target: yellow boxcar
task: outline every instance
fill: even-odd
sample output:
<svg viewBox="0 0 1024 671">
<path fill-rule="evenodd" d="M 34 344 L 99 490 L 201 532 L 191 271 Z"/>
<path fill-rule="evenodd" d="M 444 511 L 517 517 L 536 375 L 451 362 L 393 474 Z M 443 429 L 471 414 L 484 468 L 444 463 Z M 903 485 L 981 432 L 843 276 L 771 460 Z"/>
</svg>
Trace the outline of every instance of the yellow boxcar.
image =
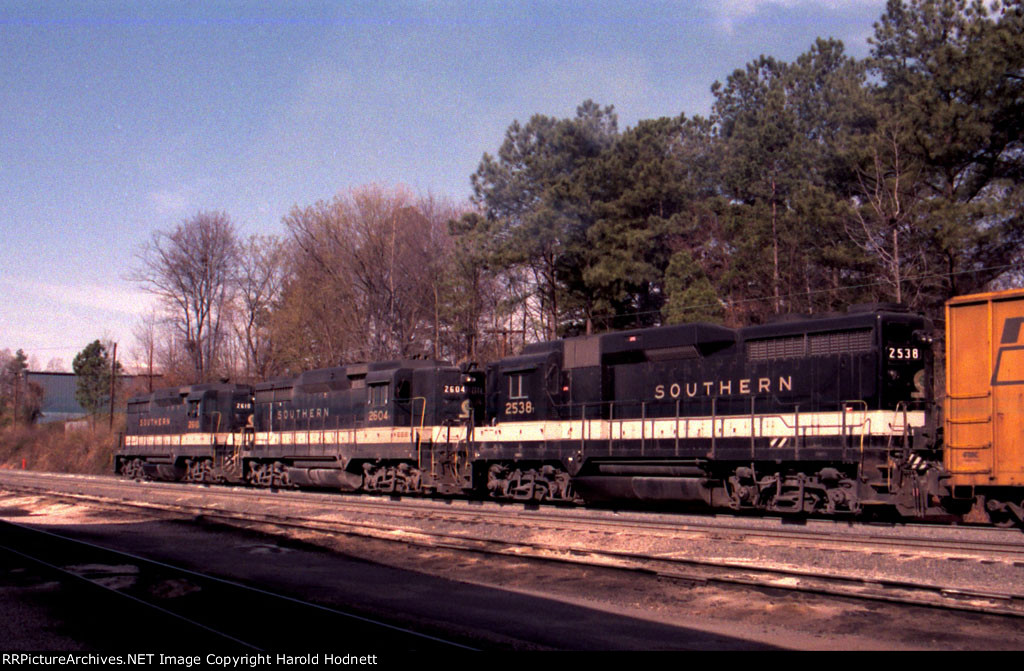
<svg viewBox="0 0 1024 671">
<path fill-rule="evenodd" d="M 1007 499 L 1020 498 L 1006 490 L 989 489 L 1024 485 L 1024 289 L 956 297 L 946 303 L 946 392 L 945 415 L 945 466 L 952 474 L 951 484 L 958 496 L 986 493 L 992 498 Z"/>
</svg>

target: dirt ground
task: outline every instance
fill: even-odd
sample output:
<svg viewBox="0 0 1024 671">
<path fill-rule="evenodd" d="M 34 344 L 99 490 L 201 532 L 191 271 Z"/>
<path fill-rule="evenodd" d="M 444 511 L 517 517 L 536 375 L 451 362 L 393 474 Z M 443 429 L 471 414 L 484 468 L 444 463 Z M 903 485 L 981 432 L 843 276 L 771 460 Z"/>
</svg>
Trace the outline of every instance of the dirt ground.
<svg viewBox="0 0 1024 671">
<path fill-rule="evenodd" d="M 455 551 L 418 548 L 392 542 L 311 532 L 271 533 L 214 526 L 200 521 L 141 516 L 83 504 L 60 503 L 40 497 L 0 493 L 0 519 L 52 528 L 77 537 L 326 604 L 349 609 L 423 631 L 472 637 L 486 650 L 741 650 L 778 648 L 808 650 L 1024 650 L 1024 636 L 1017 619 L 818 596 L 792 592 L 697 584 L 628 572 Z M 79 616 L 61 606 L 58 586 L 20 581 L 10 561 L 0 568 L 0 604 L 5 613 L 0 630 L 3 649 L 87 650 L 111 645 L 75 622 Z"/>
</svg>

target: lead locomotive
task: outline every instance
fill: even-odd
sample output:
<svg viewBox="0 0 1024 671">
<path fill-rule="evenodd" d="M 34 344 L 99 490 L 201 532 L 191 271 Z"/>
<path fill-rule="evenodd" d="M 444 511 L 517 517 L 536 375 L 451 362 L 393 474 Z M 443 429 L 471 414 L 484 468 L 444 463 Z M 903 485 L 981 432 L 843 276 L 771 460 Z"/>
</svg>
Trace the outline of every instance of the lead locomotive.
<svg viewBox="0 0 1024 671">
<path fill-rule="evenodd" d="M 659 327 L 532 344 L 521 355 L 491 363 L 484 371 L 427 360 L 380 362 L 318 370 L 257 386 L 201 385 L 161 391 L 129 401 L 127 435 L 117 453 L 117 470 L 127 475 L 202 481 L 234 481 L 267 486 L 304 485 L 368 491 L 462 494 L 519 500 L 553 501 L 633 499 L 701 503 L 715 507 L 793 512 L 858 513 L 872 506 L 915 516 L 939 514 L 950 492 L 938 445 L 932 392 L 931 323 L 896 306 L 874 306 L 841 315 L 790 319 L 769 325 L 732 329 L 706 324 Z"/>
<path fill-rule="evenodd" d="M 518 462 L 530 460 L 568 473 L 575 489 L 587 500 L 633 499 L 702 502 L 714 506 L 782 511 L 858 512 L 867 505 L 894 507 L 904 514 L 925 514 L 933 505 L 925 493 L 942 493 L 942 471 L 935 459 L 931 387 L 930 325 L 924 318 L 891 307 L 734 330 L 705 324 L 671 326 L 577 338 L 529 346 L 522 356 L 497 362 L 488 368 L 488 415 L 495 425 L 475 429 L 482 459 L 504 464 L 505 481 L 497 489 L 522 495 L 526 489 Z"/>
</svg>

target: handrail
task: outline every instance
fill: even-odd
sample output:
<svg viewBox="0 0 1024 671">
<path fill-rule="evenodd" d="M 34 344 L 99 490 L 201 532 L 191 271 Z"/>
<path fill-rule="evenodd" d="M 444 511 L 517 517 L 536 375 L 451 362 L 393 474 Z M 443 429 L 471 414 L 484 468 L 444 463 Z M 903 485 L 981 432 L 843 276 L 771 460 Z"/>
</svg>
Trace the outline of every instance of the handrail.
<svg viewBox="0 0 1024 671">
<path fill-rule="evenodd" d="M 945 447 L 951 450 L 990 450 L 993 446 L 991 442 L 986 443 L 972 444 L 962 444 L 946 443 Z"/>
<path fill-rule="evenodd" d="M 992 395 L 991 388 L 982 394 L 970 394 L 956 395 L 947 393 L 946 398 L 949 400 L 970 400 L 988 398 Z"/>
<path fill-rule="evenodd" d="M 716 460 L 717 456 L 716 450 L 717 446 L 716 439 L 717 434 L 716 427 L 716 405 L 717 397 L 712 397 L 711 402 L 711 458 Z"/>
<path fill-rule="evenodd" d="M 641 404 L 641 444 L 640 453 L 644 457 L 646 441 L 646 402 L 642 401 Z"/>
<path fill-rule="evenodd" d="M 427 401 L 426 397 L 420 396 L 418 397 L 411 397 L 409 400 L 411 412 L 410 413 L 410 420 L 411 440 L 415 435 L 415 440 L 417 456 L 417 467 L 422 469 L 422 433 L 425 420 L 425 413 Z M 419 430 L 415 425 L 415 412 L 414 405 L 417 400 L 422 401 L 422 405 Z M 433 473 L 433 466 L 430 471 Z"/>
</svg>

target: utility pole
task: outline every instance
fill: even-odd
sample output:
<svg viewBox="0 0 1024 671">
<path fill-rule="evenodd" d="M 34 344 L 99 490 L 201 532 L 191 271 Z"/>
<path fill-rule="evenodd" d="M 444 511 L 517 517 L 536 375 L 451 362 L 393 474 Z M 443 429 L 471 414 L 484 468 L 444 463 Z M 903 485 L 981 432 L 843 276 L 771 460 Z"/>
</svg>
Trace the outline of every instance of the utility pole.
<svg viewBox="0 0 1024 671">
<path fill-rule="evenodd" d="M 22 373 L 18 372 L 14 378 L 14 394 L 13 417 L 13 425 L 18 425 L 19 405 L 19 391 Z"/>
<path fill-rule="evenodd" d="M 111 360 L 110 394 L 109 428 L 112 430 L 114 410 L 114 397 L 116 377 L 116 361 L 117 343 L 114 342 Z"/>
<path fill-rule="evenodd" d="M 525 329 L 499 328 L 492 328 L 490 329 L 483 329 L 485 333 L 498 335 L 502 335 L 501 346 L 501 356 L 504 357 L 508 355 L 508 351 L 511 345 L 510 336 L 521 335 L 525 344 Z"/>
</svg>

